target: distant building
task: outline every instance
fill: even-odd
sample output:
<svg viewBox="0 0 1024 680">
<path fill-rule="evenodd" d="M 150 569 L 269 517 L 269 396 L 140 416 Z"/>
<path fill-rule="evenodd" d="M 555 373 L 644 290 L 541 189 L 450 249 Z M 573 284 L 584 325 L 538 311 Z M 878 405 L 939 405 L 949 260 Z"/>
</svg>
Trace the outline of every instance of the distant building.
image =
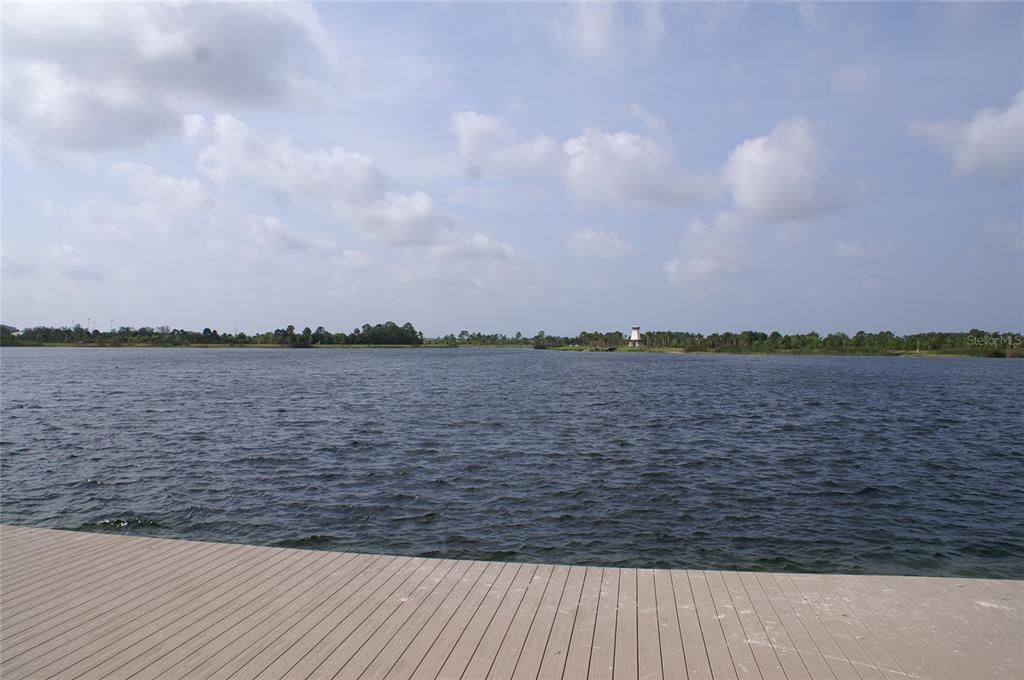
<svg viewBox="0 0 1024 680">
<path fill-rule="evenodd" d="M 639 347 L 641 342 L 640 333 L 640 325 L 633 325 L 631 328 L 631 332 L 628 345 L 630 347 Z"/>
</svg>

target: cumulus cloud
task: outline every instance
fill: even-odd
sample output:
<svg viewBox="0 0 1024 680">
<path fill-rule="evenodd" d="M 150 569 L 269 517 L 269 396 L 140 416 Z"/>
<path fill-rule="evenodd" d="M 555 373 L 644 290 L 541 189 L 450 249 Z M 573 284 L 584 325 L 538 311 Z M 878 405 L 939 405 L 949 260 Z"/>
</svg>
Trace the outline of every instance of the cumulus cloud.
<svg viewBox="0 0 1024 680">
<path fill-rule="evenodd" d="M 124 198 L 118 201 L 95 197 L 80 201 L 68 207 L 48 205 L 45 213 L 48 218 L 57 220 L 91 238 L 135 243 L 147 236 L 164 236 L 201 229 L 218 216 L 223 217 L 226 207 L 222 200 L 208 191 L 196 177 L 180 177 L 159 173 L 149 166 L 140 163 L 122 162 L 110 165 L 110 173 L 124 185 Z"/>
<path fill-rule="evenodd" d="M 451 126 L 456 138 L 458 154 L 466 166 L 467 174 L 474 179 L 489 171 L 505 174 L 546 174 L 556 170 L 563 175 L 569 189 L 578 199 L 605 204 L 680 204 L 711 193 L 714 183 L 707 177 L 682 173 L 676 168 L 670 153 L 662 144 L 642 135 L 624 131 L 609 133 L 590 127 L 559 145 L 550 136 L 542 135 L 523 142 L 502 117 L 463 110 L 451 115 Z M 666 128 L 663 120 L 634 104 L 626 112 L 654 131 L 662 131 Z"/>
<path fill-rule="evenodd" d="M 214 118 L 211 142 L 199 154 L 199 167 L 206 175 L 221 185 L 240 179 L 250 179 L 302 201 L 310 201 L 324 210 L 329 218 L 349 222 L 367 237 L 392 245 L 422 245 L 436 242 L 453 227 L 453 222 L 436 207 L 428 194 L 419 191 L 408 194 L 393 191 L 391 181 L 369 157 L 340 147 L 321 149 L 303 149 L 284 139 L 267 139 L 234 117 L 222 113 Z"/>
<path fill-rule="evenodd" d="M 980 173 L 1003 177 L 1019 175 L 1024 171 L 1024 89 L 1015 95 L 1006 109 L 987 108 L 977 113 L 968 122 L 950 121 L 927 123 L 916 122 L 911 125 L 911 132 L 924 137 L 950 154 L 953 162 L 953 170 L 958 175 Z"/>
<path fill-rule="evenodd" d="M 231 115 L 221 114 L 214 117 L 212 128 L 212 141 L 199 154 L 199 167 L 210 178 L 222 184 L 232 179 L 249 178 L 302 199 L 314 199 L 328 203 L 340 210 L 369 203 L 383 195 L 388 187 L 388 180 L 369 157 L 337 147 L 309 150 L 298 148 L 287 140 L 268 140 Z"/>
<path fill-rule="evenodd" d="M 200 168 L 213 179 L 222 184 L 235 179 L 248 178 L 299 199 L 313 201 L 326 209 L 329 217 L 349 222 L 365 236 L 392 246 L 420 246 L 445 243 L 459 230 L 455 222 L 436 206 L 429 195 L 421 191 L 403 193 L 392 190 L 392 182 L 369 157 L 338 147 L 326 149 L 302 149 L 283 139 L 271 140 L 265 138 L 234 117 L 222 114 L 214 119 L 212 141 L 200 154 Z"/>
<path fill-rule="evenodd" d="M 826 151 L 808 122 L 800 117 L 779 122 L 767 135 L 743 141 L 731 154 L 723 170 L 723 179 L 731 192 L 736 207 L 745 216 L 753 220 L 769 222 L 793 222 L 811 219 L 836 209 L 842 204 L 842 197 L 830 174 L 826 159 Z"/>
<path fill-rule="evenodd" d="M 200 114 L 193 113 L 185 115 L 182 122 L 182 131 L 187 140 L 193 140 L 201 136 L 207 132 L 209 127 L 204 117 Z"/>
<path fill-rule="evenodd" d="M 331 62 L 337 57 L 311 5 L 295 3 L 133 3 L 71 4 L 18 3 L 5 6 L 3 48 L 3 125 L 18 144 L 40 158 L 63 159 L 101 149 L 133 145 L 182 128 L 184 114 L 205 108 L 238 107 L 264 109 L 287 107 L 314 89 L 311 65 Z"/>
<path fill-rule="evenodd" d="M 451 117 L 451 128 L 456 137 L 458 153 L 461 160 L 466 164 L 468 172 L 472 175 L 473 169 L 515 173 L 543 171 L 555 166 L 559 160 L 560 151 L 556 142 L 548 136 L 540 135 L 529 141 L 520 141 L 515 133 L 500 116 L 482 114 L 471 110 L 453 113 Z"/>
<path fill-rule="evenodd" d="M 584 1 L 575 3 L 563 9 L 556 17 L 553 23 L 554 34 L 559 43 L 575 58 L 590 62 L 621 58 L 633 51 L 654 49 L 660 43 L 665 31 L 659 4 L 651 2 L 622 5 L 610 2 Z"/>
<path fill-rule="evenodd" d="M 632 203 L 669 204 L 684 203 L 709 193 L 710 183 L 703 177 L 682 174 L 676 169 L 669 151 L 650 139 L 630 132 L 606 133 L 597 129 L 587 129 L 579 136 L 567 140 L 563 147 L 567 157 L 566 178 L 570 188 L 577 196 L 586 200 L 616 204 Z"/>
<path fill-rule="evenodd" d="M 111 173 L 125 183 L 125 198 L 120 202 L 94 198 L 66 207 L 49 207 L 48 217 L 92 239 L 126 242 L 137 248 L 162 248 L 184 234 L 199 237 L 223 250 L 246 254 L 252 258 L 270 259 L 290 254 L 323 257 L 333 268 L 350 269 L 365 266 L 369 260 L 363 253 L 343 246 L 330 236 L 323 235 L 311 236 L 292 229 L 275 216 L 252 214 L 205 185 L 197 177 L 180 177 L 159 173 L 149 166 L 138 163 L 116 163 L 111 166 Z M 74 257 L 59 253 L 66 268 L 73 272 Z"/>
<path fill-rule="evenodd" d="M 409 279 L 422 275 L 425 280 L 436 283 L 447 277 L 452 281 L 473 281 L 471 288 L 478 288 L 488 282 L 510 282 L 523 268 L 523 259 L 508 246 L 482 233 L 465 228 L 436 205 L 430 195 L 422 191 L 404 193 L 394 190 L 393 183 L 369 157 L 338 147 L 323 149 L 303 149 L 284 139 L 267 139 L 234 117 L 222 114 L 215 117 L 211 129 L 211 141 L 200 153 L 199 165 L 204 173 L 221 185 L 239 179 L 249 179 L 298 199 L 310 201 L 321 207 L 328 219 L 350 224 L 365 237 L 383 244 L 413 252 L 401 268 L 402 276 Z M 298 240 L 274 222 L 266 221 L 255 225 L 256 234 L 285 248 L 297 249 L 323 246 L 314 242 Z M 471 275 L 474 268 L 482 270 L 494 269 L 493 273 Z"/>
<path fill-rule="evenodd" d="M 665 262 L 664 268 L 668 281 L 673 285 L 684 287 L 697 288 L 709 284 L 723 276 L 741 271 L 749 265 L 749 244 L 745 232 L 745 225 L 741 217 L 733 212 L 722 212 L 709 224 L 697 219 L 689 224 L 679 244 L 678 256 Z"/>
<path fill-rule="evenodd" d="M 454 221 L 437 208 L 429 195 L 420 191 L 410 194 L 388 192 L 376 200 L 358 209 L 354 214 L 354 223 L 367 237 L 393 245 L 407 246 L 437 244 L 452 234 L 455 227 Z"/>
<path fill-rule="evenodd" d="M 880 257 L 892 255 L 896 253 L 898 249 L 898 245 L 896 241 L 892 239 L 876 240 L 875 239 L 857 242 L 839 241 L 836 245 L 837 256 L 851 258 Z"/>
<path fill-rule="evenodd" d="M 249 229 L 253 242 L 262 246 L 266 246 L 275 251 L 288 251 L 301 252 L 332 249 L 337 246 L 331 239 L 321 238 L 311 238 L 297 233 L 286 226 L 277 217 L 267 216 L 252 216 L 247 220 Z"/>
<path fill-rule="evenodd" d="M 573 230 L 569 235 L 567 245 L 570 252 L 579 257 L 597 257 L 608 258 L 621 256 L 629 253 L 633 249 L 613 232 L 585 228 Z"/>
</svg>

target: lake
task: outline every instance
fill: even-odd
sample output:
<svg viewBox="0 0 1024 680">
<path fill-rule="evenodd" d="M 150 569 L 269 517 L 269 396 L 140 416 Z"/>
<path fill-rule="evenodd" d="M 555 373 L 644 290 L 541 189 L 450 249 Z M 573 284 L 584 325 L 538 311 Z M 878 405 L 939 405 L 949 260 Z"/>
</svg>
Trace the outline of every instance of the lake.
<svg viewBox="0 0 1024 680">
<path fill-rule="evenodd" d="M 549 352 L 518 349 L 360 349 L 342 350 L 4 348 L 0 354 L 2 417 L 0 437 L 0 520 L 13 524 L 285 546 L 440 557 L 624 566 L 1009 577 L 1024 578 L 1024 421 L 1021 406 L 1024 360 Z"/>
</svg>

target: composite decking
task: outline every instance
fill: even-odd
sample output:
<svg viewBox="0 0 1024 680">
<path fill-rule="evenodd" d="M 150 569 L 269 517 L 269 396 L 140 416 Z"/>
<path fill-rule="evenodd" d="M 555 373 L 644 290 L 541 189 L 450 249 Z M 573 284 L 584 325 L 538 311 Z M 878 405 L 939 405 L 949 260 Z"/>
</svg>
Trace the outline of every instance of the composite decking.
<svg viewBox="0 0 1024 680">
<path fill-rule="evenodd" d="M 0 673 L 4 680 L 66 678 L 274 679 L 279 678 L 623 678 L 903 680 L 917 678 L 968 680 L 1024 677 L 1024 581 L 613 568 L 430 559 L 274 548 L 0 526 Z"/>
</svg>

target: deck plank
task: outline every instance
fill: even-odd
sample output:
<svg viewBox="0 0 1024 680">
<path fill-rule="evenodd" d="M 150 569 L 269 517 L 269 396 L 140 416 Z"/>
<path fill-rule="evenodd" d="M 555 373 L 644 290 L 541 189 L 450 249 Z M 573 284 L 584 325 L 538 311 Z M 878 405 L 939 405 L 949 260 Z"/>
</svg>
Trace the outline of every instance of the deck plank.
<svg viewBox="0 0 1024 680">
<path fill-rule="evenodd" d="M 616 629 L 617 625 L 619 581 L 622 571 L 617 568 L 607 568 L 603 571 L 591 655 L 589 677 L 598 680 L 611 680 L 614 674 Z"/>
<path fill-rule="evenodd" d="M 0 661 L 10 670 L 12 661 L 19 665 L 18 657 L 51 648 L 59 648 L 76 641 L 87 631 L 90 636 L 95 637 L 128 625 L 144 616 L 164 598 L 184 586 L 198 581 L 197 573 L 207 576 L 214 576 L 230 568 L 232 559 L 245 558 L 256 553 L 241 545 L 227 550 L 219 550 L 215 547 L 203 546 L 204 550 L 195 552 L 193 561 L 175 565 L 162 572 L 160 580 L 154 585 L 152 581 L 147 582 L 148 587 L 143 590 L 131 587 L 124 593 L 108 601 L 89 603 L 71 610 L 65 615 L 56 619 L 48 617 L 42 618 L 29 634 L 5 644 L 0 652 Z M 196 566 L 205 570 L 199 573 Z"/>
<path fill-rule="evenodd" d="M 577 612 L 572 631 L 563 674 L 564 680 L 577 680 L 587 678 L 589 673 L 600 597 L 604 572 L 601 568 L 588 567 L 586 572 Z"/>
<path fill-rule="evenodd" d="M 317 583 L 306 593 L 287 604 L 277 615 L 266 620 L 216 651 L 199 666 L 190 664 L 186 672 L 175 675 L 170 673 L 164 674 L 170 677 L 204 680 L 230 677 L 235 674 L 254 674 L 253 667 L 263 668 L 256 659 L 262 655 L 267 665 L 273 653 L 268 650 L 276 645 L 278 650 L 286 647 L 290 640 L 299 639 L 305 627 L 312 626 L 317 616 L 322 615 L 358 590 L 359 586 L 394 559 L 378 555 L 358 555 L 333 569 L 324 581 Z"/>
<path fill-rule="evenodd" d="M 620 570 L 615 635 L 614 669 L 613 680 L 638 677 L 638 632 L 637 609 L 637 569 L 624 568 Z"/>
<path fill-rule="evenodd" d="M 713 680 L 709 648 L 697 609 L 691 583 L 690 572 L 682 571 L 670 571 L 671 590 L 675 600 L 676 614 L 678 619 L 680 632 L 680 642 L 685 663 L 685 675 L 692 680 Z M 716 633 L 720 636 L 721 632 L 716 620 L 714 628 L 709 632 L 712 636 Z M 716 677 L 728 678 L 732 672 L 730 664 L 727 671 Z M 720 637 L 720 647 L 725 647 L 724 637 Z M 712 641 L 711 649 L 716 645 Z"/>
<path fill-rule="evenodd" d="M 165 591 L 152 601 L 147 601 L 145 607 L 130 607 L 117 617 L 105 621 L 106 625 L 98 627 L 80 625 L 46 641 L 15 660 L 16 667 L 5 665 L 5 675 L 10 672 L 12 677 L 31 677 L 41 673 L 44 668 L 53 673 L 92 662 L 96 656 L 106 657 L 112 643 L 117 650 L 128 639 L 134 640 L 141 630 L 150 626 L 155 628 L 164 625 L 168 619 L 181 609 L 183 603 L 195 600 L 203 602 L 206 597 L 256 573 L 269 560 L 267 555 L 244 549 L 239 553 L 245 556 L 238 563 L 223 565 L 221 570 L 189 588 Z"/>
<path fill-rule="evenodd" d="M 586 577 L 586 569 L 582 567 L 573 567 L 568 575 L 561 599 L 554 617 L 537 676 L 538 680 L 560 680 L 563 676 L 568 651 Z"/>
<path fill-rule="evenodd" d="M 0 640 L 7 647 L 15 644 L 18 638 L 35 631 L 57 618 L 67 619 L 67 615 L 74 610 L 87 608 L 94 612 L 96 603 L 108 605 L 118 600 L 126 599 L 139 590 L 147 587 L 154 577 L 162 574 L 168 561 L 184 555 L 194 559 L 209 553 L 209 549 L 192 549 L 188 546 L 176 546 L 172 544 L 163 544 L 159 549 L 127 559 L 130 566 L 119 568 L 120 564 L 111 565 L 111 572 L 119 573 L 119 578 L 110 580 L 105 573 L 99 572 L 84 574 L 69 580 L 65 583 L 26 594 L 31 600 L 31 605 L 27 601 L 17 600 L 2 603 L 5 607 L 18 611 L 5 622 L 4 633 Z M 99 581 L 99 586 L 83 589 L 82 582 Z"/>
<path fill-rule="evenodd" d="M 834 677 L 827 666 L 819 669 L 822 674 L 813 677 L 800 655 L 797 646 L 781 622 L 780 617 L 753 574 L 749 573 L 737 572 L 735 585 L 743 588 L 744 595 L 755 613 L 764 631 L 766 643 L 773 648 L 788 680 L 815 680 L 815 677 L 828 678 Z"/>
<path fill-rule="evenodd" d="M 559 565 L 554 567 L 539 607 L 532 621 L 530 629 L 520 650 L 514 671 L 510 677 L 514 680 L 537 677 L 550 633 L 571 571 L 571 567 Z"/>
<path fill-rule="evenodd" d="M 293 563 L 287 564 L 277 578 L 233 601 L 211 616 L 194 615 L 174 634 L 165 633 L 157 636 L 156 644 L 132 649 L 135 657 L 127 658 L 127 654 L 121 656 L 121 665 L 100 672 L 90 671 L 83 679 L 95 676 L 112 679 L 117 678 L 136 678 L 140 675 L 154 676 L 177 666 L 185 658 L 203 646 L 242 627 L 255 616 L 262 615 L 269 604 L 286 597 L 302 585 L 303 581 L 313 577 L 330 562 L 330 554 L 319 555 L 311 554 L 299 558 Z"/>
<path fill-rule="evenodd" d="M 932 680 L 1015 679 L 1024 676 L 1024 582 L 981 579 L 826 575 L 587 567 L 450 560 L 323 552 L 0 526 L 0 674 L 6 680 L 155 680 L 408 679 L 547 678 L 733 680 Z"/>
<path fill-rule="evenodd" d="M 877 666 L 841 615 L 834 610 L 826 592 L 824 596 L 811 586 L 805 584 L 801 588 L 794 580 L 791 574 L 778 574 L 777 580 L 790 599 L 803 601 L 811 605 L 815 616 L 834 641 L 845 657 L 851 663 L 862 680 L 886 680 L 882 669 Z"/>
<path fill-rule="evenodd" d="M 746 640 L 755 658 L 759 671 L 765 680 L 787 680 L 787 675 L 784 671 L 777 652 L 770 641 L 764 626 L 744 588 L 737 572 L 726 571 L 718 573 L 724 583 Z"/>
<path fill-rule="evenodd" d="M 538 565 L 522 565 L 508 590 L 494 609 L 485 628 L 482 620 L 475 628 L 471 622 L 469 631 L 471 635 L 463 637 L 453 651 L 438 677 L 469 678 L 484 678 L 490 670 L 499 648 L 507 633 L 510 625 L 537 571 Z M 488 607 L 481 616 L 485 616 L 492 607 Z"/>
<path fill-rule="evenodd" d="M 239 673 L 238 677 L 285 677 L 289 674 L 299 675 L 298 670 L 291 674 L 291 670 L 307 659 L 307 655 L 315 649 L 340 626 L 350 624 L 355 616 L 378 603 L 389 593 L 399 586 L 415 571 L 419 563 L 409 558 L 392 558 L 363 582 L 346 587 L 346 597 L 331 603 L 324 612 L 320 612 L 271 646 Z"/>
<path fill-rule="evenodd" d="M 224 567 L 233 556 L 250 554 L 244 546 L 235 546 L 229 549 L 221 549 L 215 546 L 205 545 L 189 553 L 189 559 L 171 568 L 165 563 L 160 570 L 139 577 L 124 585 L 123 589 L 105 599 L 92 599 L 91 584 L 86 581 L 77 585 L 81 595 L 70 599 L 68 606 L 56 605 L 57 612 L 52 608 L 27 606 L 22 610 L 14 609 L 15 614 L 25 614 L 24 618 L 16 616 L 4 621 L 5 634 L 0 652 L 0 662 L 5 662 L 28 649 L 39 647 L 55 639 L 62 642 L 70 637 L 77 637 L 79 631 L 87 629 L 96 635 L 108 625 L 119 625 L 126 617 L 144 613 L 146 605 L 171 589 L 195 580 L 198 574 Z"/>
<path fill-rule="evenodd" d="M 638 669 L 640 680 L 663 680 L 663 671 L 661 653 L 661 637 L 659 617 L 659 605 L 655 585 L 653 569 L 639 569 L 637 573 Z"/>
<path fill-rule="evenodd" d="M 350 670 L 354 677 L 382 679 L 392 668 L 403 654 L 421 634 L 427 635 L 424 630 L 430 622 L 437 622 L 439 614 L 446 606 L 453 609 L 455 601 L 461 601 L 465 595 L 479 579 L 487 565 L 483 562 L 460 561 L 447 573 L 439 585 L 409 619 L 402 624 L 380 647 L 370 658 L 357 658 L 352 661 Z"/>
<path fill-rule="evenodd" d="M 693 571 L 686 574 L 689 582 L 697 617 L 704 640 L 712 674 L 715 679 L 739 680 L 740 674 L 734 659 L 724 623 L 725 616 L 719 614 L 714 600 L 706 571 Z"/>
<path fill-rule="evenodd" d="M 380 665 L 375 669 L 371 667 L 366 676 L 376 678 L 409 678 L 413 676 L 435 644 L 446 630 L 460 630 L 457 625 L 451 625 L 458 612 L 470 608 L 475 609 L 474 600 L 483 596 L 501 572 L 503 565 L 497 562 L 477 562 L 459 581 L 451 596 L 444 599 L 423 626 L 404 648 L 395 650 L 395 658 L 388 666 Z"/>
<path fill-rule="evenodd" d="M 354 574 L 353 568 L 357 555 L 343 553 L 327 553 L 327 558 L 313 564 L 315 571 L 311 574 L 300 572 L 300 583 L 278 595 L 265 605 L 255 607 L 241 619 L 219 624 L 217 628 L 202 636 L 181 646 L 165 656 L 155 660 L 137 673 L 136 680 L 144 680 L 159 676 L 169 680 L 199 675 L 201 665 L 211 674 L 223 664 L 235 661 L 253 645 L 283 624 L 296 610 L 327 597 L 329 588 L 334 586 L 339 575 Z"/>
<path fill-rule="evenodd" d="M 538 565 L 537 570 L 532 578 L 515 617 L 511 623 L 498 649 L 487 675 L 482 677 L 501 679 L 510 677 L 514 671 L 532 624 L 549 584 L 554 569 L 553 565 Z"/>
<path fill-rule="evenodd" d="M 657 621 L 662 673 L 665 678 L 685 677 L 687 672 L 686 661 L 672 581 L 672 576 L 670 570 L 658 569 L 653 571 L 654 586 L 657 610 Z"/>
<path fill-rule="evenodd" d="M 404 570 L 379 591 L 377 598 L 369 598 L 358 608 L 354 610 L 344 623 L 333 627 L 322 643 L 309 652 L 294 668 L 295 675 L 311 679 L 329 679 L 357 652 L 359 648 L 404 602 L 408 601 L 436 570 L 443 567 L 439 560 L 420 560 L 411 561 L 408 570 Z M 271 668 L 267 674 L 275 675 Z"/>
<path fill-rule="evenodd" d="M 473 639 L 479 631 L 474 630 L 475 626 L 486 627 L 491 615 L 497 608 L 521 569 L 522 564 L 502 564 L 500 571 L 487 582 L 478 583 L 456 610 L 437 640 L 423 657 L 418 665 L 413 676 L 425 678 L 458 677 L 462 669 L 453 667 L 468 662 L 468 658 L 460 654 L 446 673 L 446 666 L 458 647 L 463 644 L 474 647 Z"/>
<path fill-rule="evenodd" d="M 130 628 L 122 628 L 95 641 L 77 653 L 78 659 L 71 665 L 66 659 L 61 662 L 62 669 L 56 677 L 92 680 L 114 677 L 116 671 L 159 645 L 163 639 L 173 638 L 191 626 L 207 621 L 245 598 L 250 593 L 271 586 L 286 570 L 305 558 L 285 553 L 275 555 L 269 554 L 243 571 L 235 571 L 233 577 L 216 579 L 217 585 L 199 593 L 197 597 L 182 597 L 169 601 L 151 615 L 139 620 Z M 83 650 L 87 656 L 85 661 L 81 656 Z"/>
</svg>

